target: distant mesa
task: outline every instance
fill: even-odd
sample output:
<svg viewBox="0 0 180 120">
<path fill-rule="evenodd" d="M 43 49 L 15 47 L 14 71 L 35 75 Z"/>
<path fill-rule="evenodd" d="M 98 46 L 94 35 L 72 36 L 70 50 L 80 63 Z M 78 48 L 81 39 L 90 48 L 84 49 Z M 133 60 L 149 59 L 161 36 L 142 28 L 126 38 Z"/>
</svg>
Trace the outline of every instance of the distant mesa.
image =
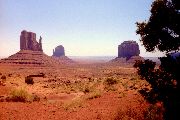
<svg viewBox="0 0 180 120">
<path fill-rule="evenodd" d="M 139 46 L 136 42 L 137 41 L 124 41 L 123 43 L 118 46 L 118 58 L 122 58 L 121 57 L 129 59 L 130 58 L 133 56 L 139 56 L 140 53 Z"/>
<path fill-rule="evenodd" d="M 53 48 L 53 56 L 58 57 L 65 56 L 65 51 L 63 46 L 61 45 L 57 46 L 54 50 Z"/>
<path fill-rule="evenodd" d="M 133 63 L 137 60 L 144 60 L 140 55 L 139 57 L 140 53 L 139 46 L 137 42 L 135 41 L 129 40 L 131 41 L 125 41 L 118 46 L 118 57 L 110 61 L 110 62 L 114 62 L 127 63 L 127 62 L 129 63 Z"/>
<path fill-rule="evenodd" d="M 39 44 L 36 39 L 36 34 L 32 32 L 28 32 L 25 30 L 24 29 L 21 33 L 20 38 L 20 50 L 26 50 L 39 51 L 43 51 L 42 46 L 42 38 L 40 35 Z"/>
<path fill-rule="evenodd" d="M 66 56 L 65 55 L 65 50 L 63 46 L 61 45 L 57 46 L 54 50 L 53 48 L 53 53 L 52 58 L 60 63 L 76 63 L 74 61 Z"/>
</svg>

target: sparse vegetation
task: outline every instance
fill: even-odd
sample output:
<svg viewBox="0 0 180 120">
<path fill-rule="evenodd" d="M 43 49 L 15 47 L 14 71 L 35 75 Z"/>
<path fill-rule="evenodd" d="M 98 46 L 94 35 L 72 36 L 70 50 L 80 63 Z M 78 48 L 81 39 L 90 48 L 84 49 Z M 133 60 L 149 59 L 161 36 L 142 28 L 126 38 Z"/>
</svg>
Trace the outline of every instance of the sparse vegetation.
<svg viewBox="0 0 180 120">
<path fill-rule="evenodd" d="M 112 85 L 119 83 L 118 82 L 118 80 L 113 78 L 108 78 L 105 80 L 105 84 L 109 86 Z"/>
<path fill-rule="evenodd" d="M 118 89 L 114 86 L 108 86 L 106 85 L 104 89 L 107 91 L 116 91 Z"/>
<path fill-rule="evenodd" d="M 85 84 L 83 92 L 85 93 L 89 93 L 91 90 L 90 86 L 86 85 Z"/>
<path fill-rule="evenodd" d="M 86 94 L 87 93 L 93 92 L 95 89 L 97 83 L 95 82 L 91 82 L 83 81 L 85 82 L 79 81 L 81 82 L 75 82 L 70 84 L 66 84 L 64 83 L 58 86 L 59 91 L 66 93 L 77 92 L 82 92 Z"/>
<path fill-rule="evenodd" d="M 117 97 L 121 98 L 125 97 L 125 93 L 123 92 L 119 92 L 119 96 Z"/>
<path fill-rule="evenodd" d="M 4 74 L 2 77 L 1 75 L 1 79 L 6 80 L 6 76 Z"/>
<path fill-rule="evenodd" d="M 5 86 L 6 76 L 4 74 L 2 77 L 1 75 L 0 84 L 0 85 Z"/>
<path fill-rule="evenodd" d="M 83 99 L 78 97 L 79 98 L 76 98 L 70 101 L 68 101 L 63 104 L 63 108 L 66 110 L 73 110 L 73 111 L 78 108 L 83 107 Z"/>
<path fill-rule="evenodd" d="M 87 99 L 92 99 L 101 97 L 101 92 L 97 90 L 88 94 Z"/>
<path fill-rule="evenodd" d="M 12 76 L 11 72 L 9 75 L 8 73 L 8 77 L 12 77 Z"/>
<path fill-rule="evenodd" d="M 6 101 L 21 102 L 27 102 L 40 101 L 40 99 L 37 95 L 33 95 L 29 94 L 26 90 L 21 88 L 22 89 L 16 89 L 11 92 L 9 97 L 6 98 Z"/>
<path fill-rule="evenodd" d="M 116 91 L 118 89 L 114 86 L 118 83 L 118 80 L 113 78 L 107 78 L 104 82 L 104 86 L 105 84 L 104 89 L 107 91 Z"/>
<path fill-rule="evenodd" d="M 25 78 L 25 83 L 30 84 L 34 85 L 32 84 L 34 84 L 33 78 L 28 76 L 26 77 Z"/>
</svg>

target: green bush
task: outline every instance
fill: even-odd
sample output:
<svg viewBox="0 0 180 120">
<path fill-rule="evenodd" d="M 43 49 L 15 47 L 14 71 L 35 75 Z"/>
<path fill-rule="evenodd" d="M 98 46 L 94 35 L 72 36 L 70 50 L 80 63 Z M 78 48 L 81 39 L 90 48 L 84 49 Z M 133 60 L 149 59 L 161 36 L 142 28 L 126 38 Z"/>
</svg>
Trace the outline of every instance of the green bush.
<svg viewBox="0 0 180 120">
<path fill-rule="evenodd" d="M 25 83 L 30 84 L 34 84 L 33 78 L 28 76 L 25 78 Z"/>
</svg>

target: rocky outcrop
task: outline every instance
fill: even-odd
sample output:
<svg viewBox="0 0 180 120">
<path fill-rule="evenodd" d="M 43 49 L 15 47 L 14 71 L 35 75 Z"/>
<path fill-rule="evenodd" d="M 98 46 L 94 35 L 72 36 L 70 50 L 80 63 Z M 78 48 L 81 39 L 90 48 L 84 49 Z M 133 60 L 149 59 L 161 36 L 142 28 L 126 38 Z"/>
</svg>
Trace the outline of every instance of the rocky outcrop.
<svg viewBox="0 0 180 120">
<path fill-rule="evenodd" d="M 124 41 L 123 43 L 118 46 L 118 57 L 116 57 L 116 58 L 109 61 L 111 63 L 116 63 L 120 64 L 118 63 L 123 64 L 121 63 L 130 64 L 128 63 L 132 64 L 136 62 L 138 60 L 142 60 L 143 62 L 144 58 L 138 55 L 140 54 L 139 45 L 135 42 L 137 41 Z"/>
<path fill-rule="evenodd" d="M 36 40 L 36 34 L 31 32 L 28 32 L 24 30 L 24 31 L 21 32 L 20 41 L 20 51 L 12 55 L 7 58 L 1 59 L 0 61 L 0 65 L 7 65 L 14 66 L 12 65 L 34 66 L 44 66 L 42 67 L 49 66 L 55 66 L 65 64 L 73 63 L 72 60 L 71 60 L 64 56 L 65 57 L 61 57 L 63 58 L 57 57 L 60 59 L 56 59 L 49 56 L 44 53 L 43 53 L 41 40 L 43 39 L 40 36 L 39 43 Z M 61 55 L 64 55 L 64 47 L 63 49 L 63 53 L 59 54 Z"/>
<path fill-rule="evenodd" d="M 118 47 L 118 58 L 122 58 L 121 57 L 129 59 L 133 56 L 139 56 L 140 53 L 139 46 L 136 42 L 137 41 L 125 41 L 120 45 Z"/>
<path fill-rule="evenodd" d="M 24 30 L 21 32 L 20 39 L 20 50 L 26 50 L 39 51 L 43 51 L 42 48 L 42 38 L 40 35 L 39 44 L 36 40 L 36 34 L 32 32 L 28 32 Z"/>
<path fill-rule="evenodd" d="M 56 47 L 55 50 L 53 48 L 53 56 L 58 57 L 65 56 L 65 51 L 63 46 L 61 45 L 60 45 Z"/>
</svg>

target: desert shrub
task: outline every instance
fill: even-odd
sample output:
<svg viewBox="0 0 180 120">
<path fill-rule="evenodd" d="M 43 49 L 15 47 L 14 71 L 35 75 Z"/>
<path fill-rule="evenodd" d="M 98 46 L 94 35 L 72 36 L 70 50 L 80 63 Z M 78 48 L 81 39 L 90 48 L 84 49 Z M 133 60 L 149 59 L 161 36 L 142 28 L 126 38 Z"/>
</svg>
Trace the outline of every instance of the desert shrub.
<svg viewBox="0 0 180 120">
<path fill-rule="evenodd" d="M 104 90 L 105 89 L 107 91 L 116 91 L 118 89 L 114 86 L 107 86 L 109 85 L 105 86 Z"/>
<path fill-rule="evenodd" d="M 5 85 L 6 77 L 4 74 L 2 77 L 1 75 L 0 84 L 0 85 L 4 86 Z"/>
<path fill-rule="evenodd" d="M 138 79 L 134 77 L 133 77 L 129 80 L 135 81 L 136 80 Z"/>
<path fill-rule="evenodd" d="M 22 89 L 17 89 L 13 90 L 10 94 L 10 98 L 9 96 L 8 101 L 20 102 L 24 102 L 29 101 L 27 100 L 31 97 L 30 96 L 26 90 Z"/>
<path fill-rule="evenodd" d="M 101 92 L 99 91 L 95 91 L 91 93 L 87 96 L 87 99 L 92 99 L 101 97 Z"/>
<path fill-rule="evenodd" d="M 123 92 L 119 92 L 118 97 L 118 98 L 122 98 L 125 97 L 125 93 Z"/>
<path fill-rule="evenodd" d="M 108 78 L 104 81 L 105 83 L 105 84 L 110 86 L 111 85 L 117 84 L 118 82 L 118 80 L 113 78 Z"/>
<path fill-rule="evenodd" d="M 8 74 L 8 77 L 12 77 L 12 74 Z"/>
<path fill-rule="evenodd" d="M 105 87 L 104 88 L 105 90 L 110 91 L 116 91 L 117 90 L 115 86 L 114 85 L 118 83 L 118 80 L 113 78 L 107 78 L 104 82 Z"/>
<path fill-rule="evenodd" d="M 30 84 L 34 84 L 33 78 L 28 76 L 25 78 L 25 83 Z"/>
<path fill-rule="evenodd" d="M 89 86 L 85 86 L 84 91 L 82 92 L 87 93 L 91 92 L 90 91 L 90 87 Z"/>
<path fill-rule="evenodd" d="M 0 73 L 1 76 L 3 74 L 1 73 Z"/>
<path fill-rule="evenodd" d="M 32 95 L 32 101 L 36 101 L 39 102 L 40 101 L 40 97 L 37 95 Z"/>
<path fill-rule="evenodd" d="M 6 77 L 4 74 L 2 77 L 1 75 L 1 79 L 4 79 L 5 81 Z"/>
<path fill-rule="evenodd" d="M 6 101 L 21 102 L 27 102 L 40 101 L 40 97 L 36 96 L 38 95 L 33 95 L 29 94 L 26 90 L 21 88 L 22 89 L 16 89 L 11 92 L 9 97 L 6 98 Z"/>
<path fill-rule="evenodd" d="M 82 90 L 85 94 L 88 93 L 95 91 L 95 84 L 84 84 L 83 88 L 82 89 Z"/>
<path fill-rule="evenodd" d="M 83 106 L 83 99 L 82 99 L 78 97 L 70 101 L 68 101 L 63 104 L 63 108 L 66 110 L 74 110 Z"/>
</svg>

